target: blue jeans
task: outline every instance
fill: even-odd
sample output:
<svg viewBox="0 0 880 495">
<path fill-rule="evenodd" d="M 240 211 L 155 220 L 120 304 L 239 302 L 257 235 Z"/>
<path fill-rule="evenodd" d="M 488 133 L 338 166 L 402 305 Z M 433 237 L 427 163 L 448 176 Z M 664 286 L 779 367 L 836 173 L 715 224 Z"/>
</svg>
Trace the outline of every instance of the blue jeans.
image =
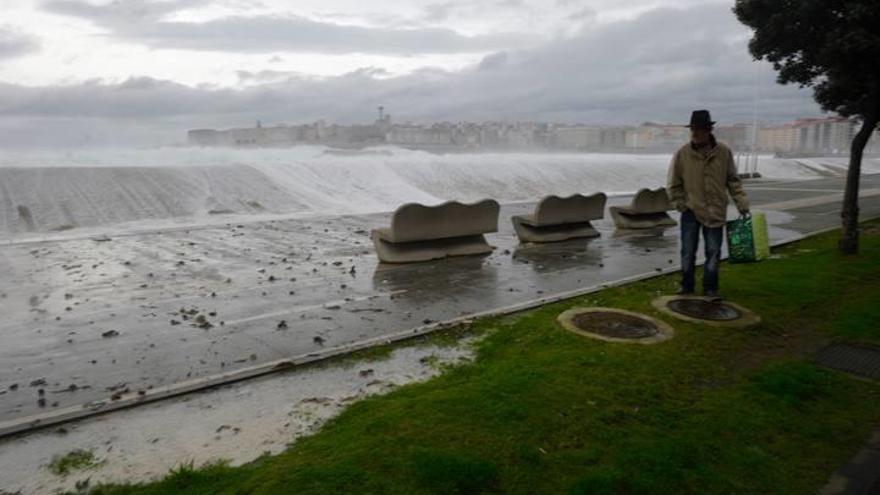
<svg viewBox="0 0 880 495">
<path fill-rule="evenodd" d="M 681 216 L 680 220 L 681 234 L 681 255 L 682 277 L 681 286 L 683 290 L 691 292 L 695 290 L 695 262 L 699 241 L 700 229 L 703 233 L 706 262 L 705 260 L 703 278 L 703 291 L 717 291 L 719 287 L 719 273 L 721 249 L 723 240 L 723 227 L 708 227 L 700 224 L 691 210 L 686 210 Z"/>
</svg>

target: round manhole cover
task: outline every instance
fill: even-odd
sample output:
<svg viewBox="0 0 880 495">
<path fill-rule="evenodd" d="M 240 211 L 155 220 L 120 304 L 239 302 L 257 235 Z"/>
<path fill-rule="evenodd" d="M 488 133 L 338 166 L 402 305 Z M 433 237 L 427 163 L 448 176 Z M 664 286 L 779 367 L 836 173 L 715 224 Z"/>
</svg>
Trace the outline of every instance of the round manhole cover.
<svg viewBox="0 0 880 495">
<path fill-rule="evenodd" d="M 723 302 L 714 302 L 701 299 L 682 298 L 672 300 L 667 303 L 667 307 L 673 311 L 690 317 L 704 320 L 721 321 L 728 321 L 735 320 L 742 317 L 742 313 L 737 309 L 730 305 Z"/>
<path fill-rule="evenodd" d="M 652 306 L 662 312 L 679 319 L 708 326 L 734 328 L 745 328 L 760 324 L 761 318 L 749 309 L 731 301 L 720 301 L 714 302 L 704 298 L 675 296 L 670 295 L 658 297 L 651 302 Z"/>
<path fill-rule="evenodd" d="M 600 307 L 585 308 L 581 307 L 567 310 L 559 315 L 558 321 L 565 329 L 583 336 L 614 342 L 646 344 L 653 344 L 672 338 L 674 331 L 671 326 L 660 320 L 654 319 L 646 315 L 620 309 Z"/>
<path fill-rule="evenodd" d="M 575 327 L 583 331 L 617 339 L 640 339 L 654 336 L 658 334 L 659 330 L 653 322 L 639 317 L 607 311 L 597 311 L 577 314 L 571 320 Z"/>
</svg>

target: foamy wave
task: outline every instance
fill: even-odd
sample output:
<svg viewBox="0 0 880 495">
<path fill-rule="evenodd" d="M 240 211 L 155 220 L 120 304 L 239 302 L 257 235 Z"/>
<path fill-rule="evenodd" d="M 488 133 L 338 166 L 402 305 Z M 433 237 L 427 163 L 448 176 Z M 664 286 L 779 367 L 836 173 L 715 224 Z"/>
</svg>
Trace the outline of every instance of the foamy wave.
<svg viewBox="0 0 880 495">
<path fill-rule="evenodd" d="M 225 149 L 169 148 L 146 150 L 87 150 L 72 152 L 0 152 L 0 233 L 38 232 L 125 224 L 132 222 L 170 219 L 191 222 L 228 215 L 345 214 L 388 211 L 405 202 L 438 203 L 449 200 L 472 201 L 488 197 L 503 202 L 536 200 L 548 194 L 565 196 L 576 193 L 624 193 L 664 184 L 670 155 L 485 153 L 440 155 L 388 147 L 381 153 L 342 155 L 328 154 L 323 147 L 301 147 L 289 149 Z M 761 157 L 758 170 L 766 177 L 804 179 L 845 174 L 846 158 L 828 158 L 802 160 Z M 865 173 L 880 172 L 879 160 L 866 160 Z"/>
</svg>

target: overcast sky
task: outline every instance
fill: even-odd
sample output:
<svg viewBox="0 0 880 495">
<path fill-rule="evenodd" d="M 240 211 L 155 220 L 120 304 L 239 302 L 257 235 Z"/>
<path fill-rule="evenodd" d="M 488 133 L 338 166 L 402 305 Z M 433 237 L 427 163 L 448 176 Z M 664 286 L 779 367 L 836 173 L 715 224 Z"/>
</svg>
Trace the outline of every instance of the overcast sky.
<svg viewBox="0 0 880 495">
<path fill-rule="evenodd" d="M 265 124 L 309 122 L 319 118 L 342 123 L 369 122 L 382 104 L 396 121 L 523 120 L 616 124 L 631 124 L 647 121 L 686 122 L 692 109 L 709 108 L 720 123 L 751 122 L 756 103 L 761 121 L 773 122 L 820 114 L 808 90 L 778 86 L 770 66 L 753 62 L 746 49 L 749 33 L 731 14 L 732 1 L 712 2 L 689 0 L 383 0 L 377 3 L 360 0 L 0 0 L 0 146 L 71 146 L 115 143 L 150 145 L 183 141 L 187 128 L 249 126 L 259 119 Z"/>
</svg>

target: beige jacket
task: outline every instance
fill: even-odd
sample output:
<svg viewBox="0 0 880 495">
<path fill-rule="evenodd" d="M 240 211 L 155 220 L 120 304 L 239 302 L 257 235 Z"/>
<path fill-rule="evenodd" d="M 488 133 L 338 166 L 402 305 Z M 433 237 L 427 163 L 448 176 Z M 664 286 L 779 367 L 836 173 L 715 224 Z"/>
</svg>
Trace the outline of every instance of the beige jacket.
<svg viewBox="0 0 880 495">
<path fill-rule="evenodd" d="M 668 175 L 667 192 L 674 207 L 681 212 L 690 209 L 701 224 L 711 227 L 716 227 L 725 225 L 728 202 L 728 191 L 740 212 L 750 208 L 747 197 L 737 173 L 732 152 L 726 145 L 719 143 L 705 155 L 694 149 L 689 142 L 680 148 L 675 154 L 670 165 Z"/>
</svg>

